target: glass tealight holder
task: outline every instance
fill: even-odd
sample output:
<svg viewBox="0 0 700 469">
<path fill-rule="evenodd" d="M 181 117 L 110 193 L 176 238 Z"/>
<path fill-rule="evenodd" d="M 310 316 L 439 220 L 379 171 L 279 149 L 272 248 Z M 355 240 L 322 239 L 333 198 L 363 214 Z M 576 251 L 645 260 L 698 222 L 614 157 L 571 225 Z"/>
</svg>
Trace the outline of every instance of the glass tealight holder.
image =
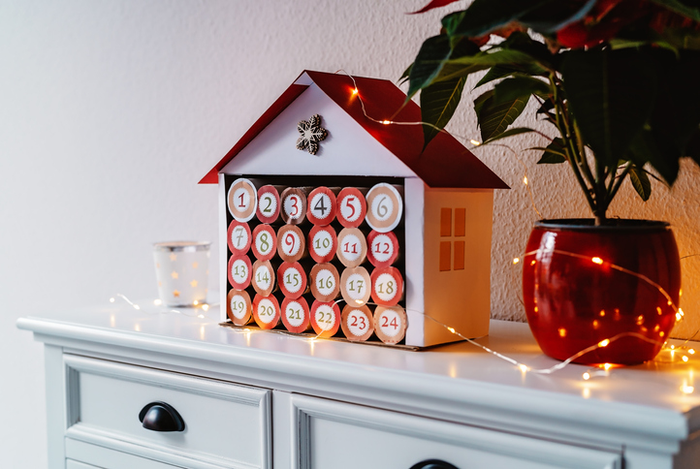
<svg viewBox="0 0 700 469">
<path fill-rule="evenodd" d="M 187 306 L 196 306 L 205 302 L 208 290 L 208 270 L 211 242 L 181 241 L 154 243 L 154 257 L 159 296 L 164 305 L 172 307 Z"/>
</svg>

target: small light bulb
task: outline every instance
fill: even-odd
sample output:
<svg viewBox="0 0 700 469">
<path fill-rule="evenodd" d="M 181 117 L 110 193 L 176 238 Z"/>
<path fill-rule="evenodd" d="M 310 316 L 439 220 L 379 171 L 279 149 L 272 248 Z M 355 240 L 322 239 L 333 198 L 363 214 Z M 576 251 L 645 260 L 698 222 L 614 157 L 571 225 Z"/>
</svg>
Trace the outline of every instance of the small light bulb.
<svg viewBox="0 0 700 469">
<path fill-rule="evenodd" d="M 689 361 L 688 357 L 684 355 L 683 357 L 682 355 L 682 359 L 684 362 L 688 362 Z"/>
<path fill-rule="evenodd" d="M 134 309 L 139 310 L 140 310 L 140 306 L 135 304 L 133 305 Z"/>
<path fill-rule="evenodd" d="M 194 307 L 195 306 L 199 305 L 199 301 L 198 300 L 194 300 L 193 303 Z"/>
<path fill-rule="evenodd" d="M 455 329 L 451 327 L 447 327 L 448 331 L 449 331 L 454 334 L 456 333 Z"/>
<path fill-rule="evenodd" d="M 352 91 L 352 94 L 353 96 L 358 94 L 359 92 L 360 91 L 356 88 L 355 87 Z"/>
<path fill-rule="evenodd" d="M 519 364 L 518 366 L 519 368 L 522 372 L 526 372 L 529 371 L 529 367 L 523 364 Z"/>
<path fill-rule="evenodd" d="M 603 368 L 607 371 L 611 369 L 613 365 L 609 363 L 605 363 L 603 366 Z"/>
<path fill-rule="evenodd" d="M 584 380 L 589 380 L 591 376 L 590 375 L 588 372 L 584 372 L 582 376 Z"/>
<path fill-rule="evenodd" d="M 513 259 L 513 264 L 518 264 L 520 261 L 521 260 L 517 257 Z"/>
<path fill-rule="evenodd" d="M 159 306 L 162 304 L 162 300 L 158 299 L 156 299 L 153 301 L 154 305 Z"/>
<path fill-rule="evenodd" d="M 116 301 L 114 297 L 110 298 L 109 301 L 110 303 L 114 303 Z"/>
<path fill-rule="evenodd" d="M 482 143 L 476 140 L 472 139 L 471 138 L 470 143 L 473 144 L 475 146 L 480 146 L 481 144 Z"/>
<path fill-rule="evenodd" d="M 604 339 L 598 343 L 598 346 L 602 348 L 607 346 L 608 344 L 609 346 L 610 340 L 608 339 Z"/>
<path fill-rule="evenodd" d="M 695 350 L 694 349 L 690 349 L 689 348 L 688 353 L 692 355 L 695 354 Z"/>
<path fill-rule="evenodd" d="M 690 394 L 694 392 L 694 387 L 689 385 L 684 384 L 680 389 L 685 394 Z"/>
<path fill-rule="evenodd" d="M 382 124 L 387 125 L 391 123 L 392 122 L 388 120 L 384 120 L 383 119 Z"/>
<path fill-rule="evenodd" d="M 603 260 L 599 257 L 594 257 L 591 259 L 593 263 L 600 265 L 603 264 Z"/>
<path fill-rule="evenodd" d="M 523 179 L 523 182 L 526 186 L 528 183 L 528 179 L 526 175 Z"/>
<path fill-rule="evenodd" d="M 209 305 L 205 303 L 205 304 L 202 305 L 202 308 L 205 312 L 208 311 L 209 307 Z"/>
</svg>

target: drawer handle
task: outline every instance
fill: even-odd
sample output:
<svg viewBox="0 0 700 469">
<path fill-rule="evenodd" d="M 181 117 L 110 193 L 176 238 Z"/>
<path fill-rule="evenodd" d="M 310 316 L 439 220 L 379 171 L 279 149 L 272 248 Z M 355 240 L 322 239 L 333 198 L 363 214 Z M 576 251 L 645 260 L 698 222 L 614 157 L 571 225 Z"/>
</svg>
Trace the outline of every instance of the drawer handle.
<svg viewBox="0 0 700 469">
<path fill-rule="evenodd" d="M 173 407 L 166 403 L 162 402 L 153 402 L 146 405 L 139 413 L 139 419 L 142 423 L 143 427 L 149 430 L 161 432 L 171 432 L 175 431 L 180 432 L 185 429 L 185 423 L 181 416 Z"/>
<path fill-rule="evenodd" d="M 451 464 L 447 462 L 440 460 L 434 459 L 430 459 L 432 460 L 428 460 L 420 462 L 411 467 L 410 469 L 459 469 Z"/>
</svg>

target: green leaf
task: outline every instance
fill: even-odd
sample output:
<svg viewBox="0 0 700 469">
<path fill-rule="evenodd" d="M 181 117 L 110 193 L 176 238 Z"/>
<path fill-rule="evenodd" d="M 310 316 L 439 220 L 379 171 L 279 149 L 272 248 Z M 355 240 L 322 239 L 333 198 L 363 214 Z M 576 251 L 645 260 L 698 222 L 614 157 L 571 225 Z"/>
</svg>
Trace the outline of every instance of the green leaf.
<svg viewBox="0 0 700 469">
<path fill-rule="evenodd" d="M 535 147 L 531 149 L 543 150 L 543 154 L 537 164 L 557 164 L 562 163 L 567 161 L 563 140 L 560 138 L 556 138 L 545 148 L 539 147 Z"/>
<path fill-rule="evenodd" d="M 640 167 L 647 162 L 657 171 L 666 183 L 670 186 L 675 182 L 679 171 L 679 159 L 681 155 L 678 149 L 660 139 L 649 129 L 645 129 L 634 138 L 626 155 L 626 157 L 634 162 L 636 166 Z"/>
<path fill-rule="evenodd" d="M 429 85 L 438 74 L 442 68 L 443 64 L 449 57 L 451 53 L 451 47 L 449 38 L 444 35 L 429 38 L 425 40 L 413 64 L 409 73 L 409 88 L 406 100 L 410 99 L 419 90 Z"/>
<path fill-rule="evenodd" d="M 433 125 L 423 125 L 424 143 L 424 149 L 428 144 L 438 133 L 440 128 L 442 130 L 452 117 L 459 103 L 466 78 L 462 77 L 451 81 L 445 81 L 437 82 L 423 89 L 420 96 L 420 100 L 422 121 Z"/>
<path fill-rule="evenodd" d="M 700 8 L 696 7 L 689 6 L 680 1 L 676 0 L 650 0 L 651 2 L 664 7 L 667 9 L 692 19 L 695 21 L 700 21 Z"/>
<path fill-rule="evenodd" d="M 485 145 L 501 139 L 524 133 L 537 132 L 533 129 L 524 127 L 519 127 L 517 128 L 513 128 L 509 129 L 504 132 L 497 135 L 481 143 Z"/>
<path fill-rule="evenodd" d="M 409 78 L 411 70 L 412 70 L 413 64 L 412 64 L 407 67 L 407 68 L 403 73 L 399 79 L 399 85 L 400 85 L 406 82 Z"/>
<path fill-rule="evenodd" d="M 524 76 L 517 76 L 515 77 L 506 79 L 494 86 L 494 102 L 497 104 L 508 101 L 511 101 L 518 98 L 529 99 L 530 95 L 534 94 L 547 100 L 551 92 L 549 85 L 545 82 L 536 78 Z"/>
<path fill-rule="evenodd" d="M 578 50 L 569 52 L 563 64 L 562 71 L 564 87 L 572 112 L 586 143 L 593 149 L 596 158 L 608 167 L 615 166 L 619 158 L 625 154 L 632 140 L 640 131 L 650 115 L 654 101 L 656 82 L 655 72 L 638 51 L 632 49 L 614 50 Z"/>
<path fill-rule="evenodd" d="M 645 171 L 640 169 L 636 166 L 632 166 L 629 173 L 631 183 L 636 191 L 642 199 L 643 201 L 647 201 L 651 194 L 651 184 L 649 179 Z"/>
<path fill-rule="evenodd" d="M 505 132 L 508 128 L 522 112 L 527 104 L 527 100 L 519 98 L 512 101 L 499 104 L 494 104 L 493 90 L 489 90 L 474 101 L 481 133 L 482 141 L 486 141 Z"/>
</svg>

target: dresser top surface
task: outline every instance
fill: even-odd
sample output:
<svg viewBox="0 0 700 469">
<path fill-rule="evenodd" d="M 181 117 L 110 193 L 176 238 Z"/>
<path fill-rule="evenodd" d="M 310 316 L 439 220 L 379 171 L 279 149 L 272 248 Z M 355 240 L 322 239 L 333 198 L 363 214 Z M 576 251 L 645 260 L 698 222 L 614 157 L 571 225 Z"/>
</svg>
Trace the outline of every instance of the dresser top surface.
<svg viewBox="0 0 700 469">
<path fill-rule="evenodd" d="M 281 372 L 292 368 L 301 376 L 334 379 L 347 375 L 348 383 L 360 380 L 392 386 L 428 387 L 437 393 L 467 394 L 475 392 L 498 394 L 505 389 L 516 390 L 524 400 L 528 395 L 561 399 L 575 406 L 596 402 L 604 406 L 628 406 L 631 412 L 639 406 L 670 415 L 687 415 L 689 420 L 697 420 L 700 407 L 700 385 L 695 384 L 695 370 L 700 370 L 700 342 L 669 341 L 677 347 L 676 353 L 664 351 L 654 360 L 638 366 L 615 368 L 606 372 L 598 368 L 572 364 L 550 374 L 535 372 L 561 363 L 542 354 L 526 324 L 492 320 L 489 335 L 475 341 L 497 353 L 491 353 L 466 341 L 415 351 L 319 339 L 251 328 L 232 328 L 219 325 L 219 309 L 213 305 L 208 311 L 187 308 L 171 310 L 153 305 L 153 300 L 135 302 L 139 309 L 118 299 L 116 303 L 97 307 L 68 309 L 41 316 L 20 318 L 18 328 L 34 331 L 38 339 L 46 342 L 61 339 L 126 347 L 225 363 L 245 364 Z M 524 372 L 508 359 L 525 365 L 531 369 Z M 693 346 L 699 351 L 695 355 L 688 352 Z M 582 376 L 587 372 L 592 376 L 587 380 Z"/>
</svg>

